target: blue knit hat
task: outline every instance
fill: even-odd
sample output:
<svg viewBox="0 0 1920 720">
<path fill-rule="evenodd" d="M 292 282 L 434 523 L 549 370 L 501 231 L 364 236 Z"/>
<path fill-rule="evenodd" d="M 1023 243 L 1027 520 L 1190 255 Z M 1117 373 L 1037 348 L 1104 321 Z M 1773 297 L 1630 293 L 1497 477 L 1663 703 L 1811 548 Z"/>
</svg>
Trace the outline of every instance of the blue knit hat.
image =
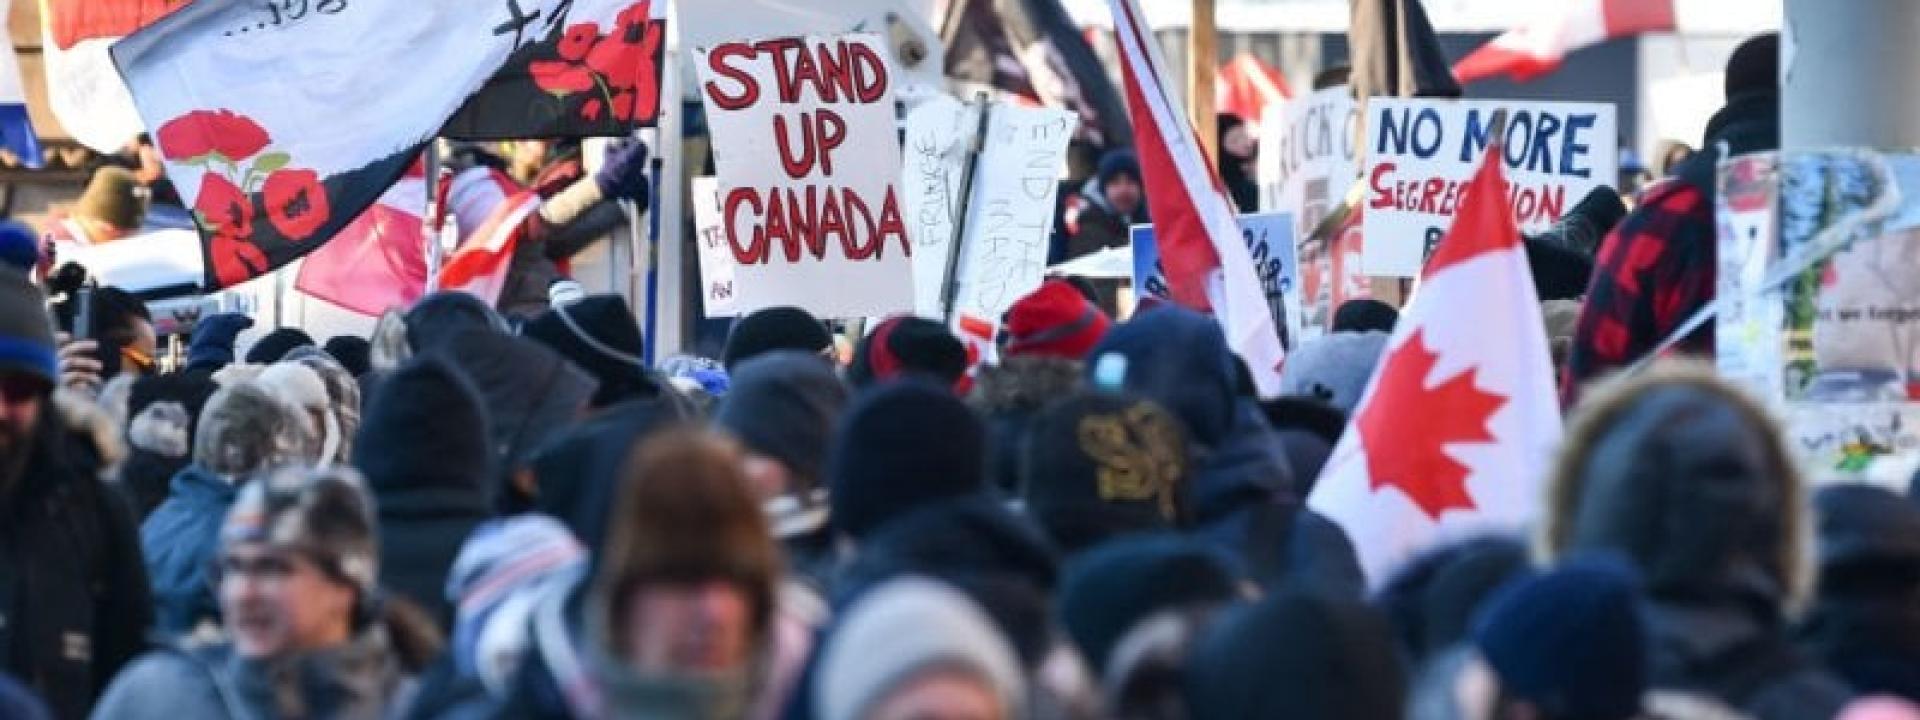
<svg viewBox="0 0 1920 720">
<path fill-rule="evenodd" d="M 1535 704 L 1546 717 L 1573 717 L 1600 720 L 1624 719 L 1639 716 L 1648 682 L 1646 652 L 1648 631 L 1634 574 L 1623 562 L 1609 556 L 1572 560 L 1554 570 L 1514 584 L 1496 594 L 1484 607 L 1473 636 L 1475 645 L 1497 675 L 1505 695 Z"/>
</svg>

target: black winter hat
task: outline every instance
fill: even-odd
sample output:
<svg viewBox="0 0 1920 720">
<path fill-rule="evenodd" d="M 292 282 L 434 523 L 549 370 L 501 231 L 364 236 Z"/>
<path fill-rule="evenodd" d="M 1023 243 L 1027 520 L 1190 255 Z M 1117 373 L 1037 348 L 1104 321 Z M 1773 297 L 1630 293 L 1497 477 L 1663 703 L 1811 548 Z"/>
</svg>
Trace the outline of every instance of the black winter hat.
<svg viewBox="0 0 1920 720">
<path fill-rule="evenodd" d="M 1068 562 L 1058 597 L 1056 617 L 1096 675 L 1103 674 L 1117 645 L 1138 623 L 1160 612 L 1199 606 L 1225 605 L 1237 599 L 1243 578 L 1236 570 L 1236 562 L 1211 545 L 1181 535 L 1151 534 L 1118 539 L 1098 546 Z"/>
<path fill-rule="evenodd" d="M 326 341 L 323 348 L 328 355 L 332 357 L 355 378 L 364 377 L 371 369 L 371 344 L 367 339 L 355 336 L 342 335 L 333 337 Z"/>
<path fill-rule="evenodd" d="M 1403 650 L 1417 665 L 1467 637 L 1482 603 L 1500 587 L 1529 571 L 1528 547 L 1517 538 L 1500 535 L 1469 537 L 1430 549 L 1402 566 L 1376 595 L 1375 604 L 1388 614 Z"/>
<path fill-rule="evenodd" d="M 386 377 L 369 402 L 353 448 L 353 464 L 361 470 L 376 494 L 402 487 L 434 486 L 465 489 L 485 486 L 493 470 L 488 421 L 482 399 L 463 372 L 432 355 L 416 357 Z"/>
<path fill-rule="evenodd" d="M 858 540 L 886 521 L 938 500 L 975 494 L 985 490 L 985 432 L 982 420 L 947 389 L 916 380 L 904 380 L 879 386 L 857 398 L 837 434 L 830 457 L 830 504 L 834 528 Z"/>
<path fill-rule="evenodd" d="M 1743 41 L 1730 56 L 1726 66 L 1724 78 L 1724 91 L 1727 98 L 1750 93 L 1779 93 L 1779 32 L 1766 32 Z"/>
<path fill-rule="evenodd" d="M 1028 511 L 1063 551 L 1071 554 L 1121 534 L 1174 528 L 1183 524 L 1180 500 L 1187 479 L 1189 451 L 1182 422 L 1161 406 L 1137 396 L 1088 393 L 1058 402 L 1039 413 L 1030 424 L 1022 460 L 1021 487 Z"/>
<path fill-rule="evenodd" d="M 504 324 L 497 313 L 483 301 L 470 293 L 455 291 L 442 291 L 423 297 L 404 314 L 404 321 L 408 344 L 414 353 L 426 352 L 439 346 L 443 341 L 469 329 L 502 330 Z"/>
<path fill-rule="evenodd" d="M 922 376 L 954 388 L 966 374 L 969 363 L 966 347 L 943 324 L 915 317 L 897 316 L 884 321 L 857 345 L 852 362 L 847 369 L 847 381 L 856 389 L 863 389 L 879 381 L 890 380 L 909 374 Z"/>
<path fill-rule="evenodd" d="M 615 295 L 594 295 L 565 306 L 555 306 L 525 325 L 522 334 L 551 348 L 599 380 L 599 387 L 591 402 L 594 407 L 604 407 L 629 399 L 657 397 L 661 391 L 660 383 L 645 366 L 643 338 L 637 321 L 623 298 Z"/>
<path fill-rule="evenodd" d="M 847 388 L 834 372 L 828 361 L 815 354 L 784 350 L 756 356 L 738 365 L 731 376 L 731 388 L 716 413 L 715 423 L 734 435 L 751 451 L 781 461 L 804 489 L 816 488 L 824 478 L 827 452 L 837 425 L 850 397 Z"/>
<path fill-rule="evenodd" d="M 1817 551 L 1823 587 L 1833 580 L 1835 572 L 1852 568 L 1883 571 L 1894 566 L 1910 568 L 1906 574 L 1912 580 L 1913 569 L 1920 569 L 1920 505 L 1880 487 L 1865 485 L 1838 485 L 1821 489 L 1815 494 L 1814 504 L 1817 526 Z"/>
<path fill-rule="evenodd" d="M 1510 584 L 1488 600 L 1473 630 L 1473 643 L 1498 676 L 1501 694 L 1532 703 L 1543 717 L 1625 720 L 1642 716 L 1642 697 L 1648 688 L 1647 626 L 1633 573 L 1624 561 L 1604 556 L 1572 560 L 1545 574 Z"/>
<path fill-rule="evenodd" d="M 308 334 L 298 328 L 282 327 L 269 332 L 252 345 L 245 357 L 246 363 L 263 365 L 279 362 L 286 354 L 299 347 L 312 346 L 316 344 Z"/>
<path fill-rule="evenodd" d="M 1295 718 L 1301 720 L 1399 720 L 1403 715 L 1407 690 L 1404 670 L 1393 646 L 1385 620 L 1365 604 L 1298 589 L 1288 589 L 1255 605 L 1234 610 L 1208 628 L 1193 650 L 1184 684 L 1190 718 Z"/>
<path fill-rule="evenodd" d="M 735 323 L 728 337 L 722 356 L 722 364 L 730 372 L 740 363 L 756 355 L 778 350 L 794 350 L 817 354 L 824 352 L 832 346 L 832 337 L 823 323 L 804 310 L 794 307 L 771 307 L 751 313 Z"/>
<path fill-rule="evenodd" d="M 1048 653 L 1051 626 L 1049 602 L 1059 577 L 1058 557 L 1038 528 L 995 498 L 978 495 L 934 502 L 883 524 L 874 531 L 836 582 L 835 606 L 844 610 L 870 589 L 900 576 L 917 575 L 938 579 L 960 590 L 981 606 L 1014 645 L 1027 667 L 1038 667 Z"/>
<path fill-rule="evenodd" d="M 179 403 L 187 413 L 186 438 L 186 447 L 192 448 L 195 426 L 202 410 L 220 386 L 207 375 L 200 373 L 173 373 L 141 377 L 132 384 L 128 394 L 126 415 L 130 424 L 152 405 L 163 402 Z"/>
<path fill-rule="evenodd" d="M 1368 298 L 1349 300 L 1336 309 L 1333 320 L 1332 332 L 1354 331 L 1358 332 L 1373 331 L 1392 332 L 1399 318 L 1399 311 L 1391 305 L 1379 300 Z"/>
</svg>

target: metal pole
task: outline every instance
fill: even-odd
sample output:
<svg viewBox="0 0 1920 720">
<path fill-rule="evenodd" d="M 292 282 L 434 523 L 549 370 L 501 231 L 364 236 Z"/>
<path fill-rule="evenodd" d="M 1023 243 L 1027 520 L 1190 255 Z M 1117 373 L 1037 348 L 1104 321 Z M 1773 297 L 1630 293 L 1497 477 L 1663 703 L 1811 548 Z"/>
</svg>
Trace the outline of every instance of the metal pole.
<svg viewBox="0 0 1920 720">
<path fill-rule="evenodd" d="M 1920 31 L 1920 5 L 1907 0 L 1848 0 L 1844 3 L 1818 0 L 1786 0 L 1783 38 L 1782 147 L 1790 150 L 1850 146 L 1902 151 L 1920 146 L 1920 87 L 1912 82 L 1912 71 L 1920 66 L 1920 44 L 1912 41 Z"/>
<path fill-rule="evenodd" d="M 427 273 L 425 293 L 437 292 L 441 259 L 439 231 L 443 225 L 438 221 L 442 214 L 441 207 L 444 200 L 440 192 L 440 174 L 442 170 L 438 139 L 428 141 L 423 151 L 423 177 L 425 181 L 426 211 L 422 219 L 424 244 L 422 249 Z"/>
<path fill-rule="evenodd" d="M 1192 18 L 1189 36 L 1189 77 L 1188 81 L 1190 117 L 1206 159 L 1211 163 L 1217 156 L 1218 137 L 1215 103 L 1215 89 L 1218 59 L 1215 0 L 1192 0 Z M 1258 122 L 1258 118 L 1247 118 L 1248 122 Z"/>
<path fill-rule="evenodd" d="M 978 166 L 988 132 L 991 104 L 987 93 L 981 92 L 976 95 L 975 104 L 978 109 L 978 121 L 976 132 L 969 142 L 967 162 L 963 169 L 960 189 L 959 212 L 948 248 L 948 255 L 942 281 L 942 311 L 945 322 L 951 324 L 954 318 L 959 290 L 958 271 L 967 230 Z"/>
</svg>

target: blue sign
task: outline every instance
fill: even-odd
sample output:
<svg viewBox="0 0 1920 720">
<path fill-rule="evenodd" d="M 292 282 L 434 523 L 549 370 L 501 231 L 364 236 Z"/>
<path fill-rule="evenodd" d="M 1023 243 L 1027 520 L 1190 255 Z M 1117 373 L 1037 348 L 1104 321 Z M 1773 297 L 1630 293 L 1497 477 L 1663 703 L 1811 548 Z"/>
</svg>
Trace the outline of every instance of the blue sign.
<svg viewBox="0 0 1920 720">
<path fill-rule="evenodd" d="M 1291 309 L 1297 307 L 1298 273 L 1297 249 L 1293 236 L 1291 213 L 1260 213 L 1239 216 L 1237 220 L 1263 290 L 1284 344 L 1291 348 L 1291 340 L 1299 331 L 1298 321 Z M 1134 286 L 1137 298 L 1153 297 L 1163 300 L 1170 299 L 1152 225 L 1133 225 L 1130 233 L 1134 262 Z"/>
</svg>

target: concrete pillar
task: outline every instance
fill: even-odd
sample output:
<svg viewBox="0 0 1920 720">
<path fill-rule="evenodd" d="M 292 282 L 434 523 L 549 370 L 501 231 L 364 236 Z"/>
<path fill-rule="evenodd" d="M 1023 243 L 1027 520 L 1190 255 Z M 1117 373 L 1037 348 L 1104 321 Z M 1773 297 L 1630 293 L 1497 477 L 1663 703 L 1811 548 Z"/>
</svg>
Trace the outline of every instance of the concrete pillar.
<svg viewBox="0 0 1920 720">
<path fill-rule="evenodd" d="M 1910 0 L 1786 0 L 1782 47 L 1782 147 L 1788 149 L 1851 146 L 1891 150 L 1920 150 L 1920 70 L 1920 5 Z"/>
</svg>

